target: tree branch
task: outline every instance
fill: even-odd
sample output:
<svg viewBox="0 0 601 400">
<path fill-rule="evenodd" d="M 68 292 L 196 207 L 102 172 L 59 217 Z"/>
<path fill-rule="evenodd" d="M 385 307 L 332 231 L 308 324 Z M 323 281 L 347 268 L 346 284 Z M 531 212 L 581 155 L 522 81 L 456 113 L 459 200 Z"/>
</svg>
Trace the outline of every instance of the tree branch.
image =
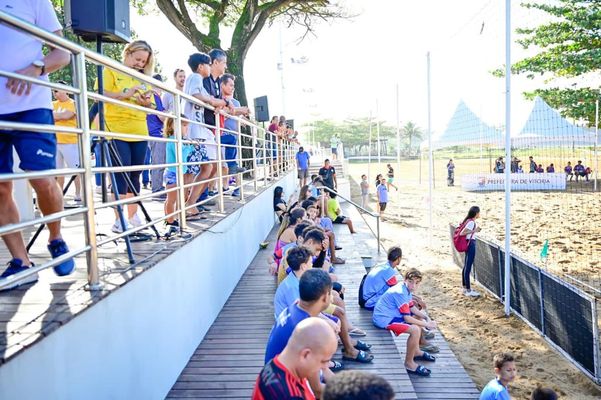
<svg viewBox="0 0 601 400">
<path fill-rule="evenodd" d="M 156 0 L 157 5 L 169 20 L 186 38 L 192 42 L 194 46 L 200 49 L 206 47 L 203 42 L 209 38 L 197 29 L 189 14 L 186 6 L 184 0 L 177 0 L 180 10 L 176 8 L 172 0 Z"/>
</svg>

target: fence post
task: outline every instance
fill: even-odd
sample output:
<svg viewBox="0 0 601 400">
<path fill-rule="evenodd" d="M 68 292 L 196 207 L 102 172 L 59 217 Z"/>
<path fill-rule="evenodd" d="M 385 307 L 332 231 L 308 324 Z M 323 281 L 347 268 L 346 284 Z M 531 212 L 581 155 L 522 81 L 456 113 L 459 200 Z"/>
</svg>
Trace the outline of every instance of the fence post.
<svg viewBox="0 0 601 400">
<path fill-rule="evenodd" d="M 178 192 L 177 193 L 180 215 L 180 234 L 182 234 L 187 227 L 186 212 L 186 200 L 184 184 L 182 163 L 187 162 L 187 160 L 183 160 L 183 139 L 181 127 L 181 102 L 180 95 L 176 92 L 174 95 L 174 103 L 175 125 L 176 151 L 176 157 L 177 167 L 176 171 Z"/>
<path fill-rule="evenodd" d="M 215 116 L 215 136 L 217 144 L 217 175 L 218 179 L 217 186 L 218 193 L 219 209 L 222 214 L 225 210 L 224 201 L 223 185 L 223 181 L 222 162 L 223 164 L 221 149 L 222 151 L 221 137 L 220 114 L 216 109 L 214 112 Z"/>
<path fill-rule="evenodd" d="M 539 292 L 540 298 L 540 302 L 541 324 L 541 331 L 544 337 L 545 335 L 546 337 L 546 329 L 544 315 L 544 292 L 542 275 L 542 271 L 539 267 L 538 270 L 539 282 L 540 294 Z"/>
<path fill-rule="evenodd" d="M 243 168 L 242 147 L 242 127 L 240 122 L 238 120 L 238 138 L 236 146 L 237 146 L 237 159 L 238 167 Z M 240 198 L 240 202 L 244 200 L 244 190 L 243 177 L 243 173 L 237 173 L 236 176 Z M 228 167 L 228 176 L 229 174 L 229 165 Z"/>
<path fill-rule="evenodd" d="M 79 126 L 83 131 L 79 141 L 79 150 L 82 166 L 85 170 L 82 185 L 83 185 L 84 203 L 88 210 L 84 215 L 84 228 L 86 233 L 85 243 L 91 248 L 86 254 L 88 281 L 88 290 L 98 290 L 103 289 L 99 279 L 98 258 L 96 241 L 95 224 L 95 212 L 92 183 L 94 179 L 91 169 L 91 143 L 89 117 L 87 105 L 88 99 L 86 80 L 85 57 L 83 53 L 75 54 L 74 71 L 74 84 L 81 90 L 77 96 L 77 118 Z"/>
<path fill-rule="evenodd" d="M 252 172 L 253 180 L 253 185 L 255 193 L 256 193 L 257 189 L 258 169 L 257 171 L 257 159 L 256 148 L 257 148 L 256 144 L 257 140 L 256 135 L 257 137 L 257 131 L 256 127 L 253 125 L 251 126 L 252 154 L 252 162 L 253 174 Z"/>
<path fill-rule="evenodd" d="M 597 307 L 597 298 L 593 296 L 592 301 L 592 315 L 593 337 L 593 341 L 594 349 L 593 347 L 594 357 L 594 366 L 596 382 L 601 385 L 601 354 L 599 346 L 599 323 Z"/>
</svg>

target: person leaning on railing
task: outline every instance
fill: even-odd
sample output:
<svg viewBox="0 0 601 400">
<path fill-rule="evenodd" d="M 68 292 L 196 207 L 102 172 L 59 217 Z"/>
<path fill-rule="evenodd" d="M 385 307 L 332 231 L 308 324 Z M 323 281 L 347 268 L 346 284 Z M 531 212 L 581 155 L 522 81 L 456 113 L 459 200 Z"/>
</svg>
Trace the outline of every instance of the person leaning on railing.
<svg viewBox="0 0 601 400">
<path fill-rule="evenodd" d="M 127 166 L 138 165 L 143 166 L 148 144 L 147 140 L 148 130 L 145 112 L 115 104 L 107 102 L 104 106 L 105 127 L 108 132 L 139 135 L 141 139 L 111 139 L 112 144 L 120 159 L 111 158 L 112 166 Z M 154 107 L 154 102 L 151 87 L 133 77 L 107 68 L 103 72 L 104 95 L 111 98 L 145 107 Z M 151 76 L 154 69 L 154 61 L 153 50 L 147 42 L 140 40 L 127 44 L 123 50 L 122 59 L 123 64 L 146 75 Z M 120 197 L 131 198 L 135 193 L 140 193 L 140 180 L 141 170 L 115 173 L 116 187 L 113 187 L 113 192 L 118 193 Z M 117 233 L 142 225 L 142 221 L 137 215 L 138 206 L 135 202 L 127 206 L 127 218 L 129 222 L 123 228 L 115 210 L 116 219 L 111 231 Z M 124 175 L 128 175 L 134 188 L 129 188 Z"/>
<path fill-rule="evenodd" d="M 44 57 L 42 50 L 42 41 L 32 36 L 18 31 L 4 24 L 0 25 L 0 70 L 48 81 L 48 73 L 56 71 L 68 64 L 70 60 L 69 53 L 53 47 Z M 0 121 L 35 124 L 54 125 L 50 88 L 14 78 L 0 77 Z M 22 130 L 0 130 L 0 174 L 13 173 L 13 147 L 21 159 L 19 167 L 27 172 L 48 170 L 56 168 L 56 138 L 54 132 L 41 132 Z M 26 2 L 14 0 L 6 0 L 3 11 L 62 37 L 62 29 L 52 5 L 49 0 L 34 0 Z M 44 215 L 61 212 L 63 208 L 62 194 L 53 177 L 43 177 L 29 180 L 37 195 L 37 205 Z M 12 257 L 0 278 L 6 278 L 14 274 L 24 271 L 33 264 L 30 260 L 20 232 L 4 234 L 3 239 Z M 18 223 L 20 218 L 12 193 L 12 181 L 0 182 L 0 226 Z M 68 248 L 61 235 L 60 220 L 48 222 L 49 234 L 48 249 L 54 259 L 69 252 Z M 57 275 L 68 275 L 74 270 L 74 260 L 70 259 L 53 267 Z M 3 290 L 11 289 L 24 284 L 37 281 L 37 274 L 33 274 Z"/>
</svg>

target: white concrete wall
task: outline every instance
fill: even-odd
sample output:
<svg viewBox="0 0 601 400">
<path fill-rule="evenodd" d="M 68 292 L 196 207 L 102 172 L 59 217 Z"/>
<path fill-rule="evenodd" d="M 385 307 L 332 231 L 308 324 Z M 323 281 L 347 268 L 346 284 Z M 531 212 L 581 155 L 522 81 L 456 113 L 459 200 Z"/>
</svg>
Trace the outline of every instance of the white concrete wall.
<svg viewBox="0 0 601 400">
<path fill-rule="evenodd" d="M 20 399 L 163 399 L 166 395 L 218 314 L 258 249 L 258 245 L 273 227 L 274 217 L 272 202 L 273 187 L 282 185 L 286 193 L 292 193 L 296 182 L 294 174 L 290 174 L 211 229 L 215 233 L 206 232 L 192 242 L 79 315 L 71 321 L 0 368 L 0 399 Z"/>
</svg>

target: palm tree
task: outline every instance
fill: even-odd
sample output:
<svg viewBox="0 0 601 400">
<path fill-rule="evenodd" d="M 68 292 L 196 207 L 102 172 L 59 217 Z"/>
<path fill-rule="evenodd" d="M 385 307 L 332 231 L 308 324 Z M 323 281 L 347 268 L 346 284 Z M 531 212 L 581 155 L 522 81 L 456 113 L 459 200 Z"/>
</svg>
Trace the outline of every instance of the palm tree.
<svg viewBox="0 0 601 400">
<path fill-rule="evenodd" d="M 402 127 L 403 136 L 408 139 L 408 155 L 411 155 L 412 147 L 413 143 L 413 139 L 421 140 L 423 136 L 423 132 L 421 128 L 417 126 L 414 122 L 409 121 Z"/>
</svg>

